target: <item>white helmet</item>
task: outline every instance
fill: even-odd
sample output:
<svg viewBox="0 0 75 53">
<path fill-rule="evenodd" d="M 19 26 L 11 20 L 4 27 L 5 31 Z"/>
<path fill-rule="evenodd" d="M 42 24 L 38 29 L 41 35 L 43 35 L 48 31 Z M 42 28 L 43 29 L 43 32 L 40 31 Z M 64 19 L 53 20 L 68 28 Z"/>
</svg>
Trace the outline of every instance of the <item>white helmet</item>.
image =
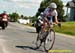
<svg viewBox="0 0 75 53">
<path fill-rule="evenodd" d="M 57 7 L 56 3 L 50 3 L 49 7 L 53 8 L 57 8 Z"/>
</svg>

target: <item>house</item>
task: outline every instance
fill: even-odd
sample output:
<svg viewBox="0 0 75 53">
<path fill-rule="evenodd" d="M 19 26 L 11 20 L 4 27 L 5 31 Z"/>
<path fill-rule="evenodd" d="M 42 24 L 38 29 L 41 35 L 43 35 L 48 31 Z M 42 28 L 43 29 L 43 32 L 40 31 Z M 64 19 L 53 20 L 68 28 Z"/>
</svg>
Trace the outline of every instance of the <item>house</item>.
<svg viewBox="0 0 75 53">
<path fill-rule="evenodd" d="M 30 19 L 18 19 L 18 23 L 25 24 L 29 24 L 30 23 Z"/>
<path fill-rule="evenodd" d="M 68 13 L 68 8 L 72 9 L 70 11 L 70 16 L 69 20 L 71 21 L 75 21 L 75 0 L 71 0 L 73 1 L 70 1 L 66 4 L 67 10 Z"/>
</svg>

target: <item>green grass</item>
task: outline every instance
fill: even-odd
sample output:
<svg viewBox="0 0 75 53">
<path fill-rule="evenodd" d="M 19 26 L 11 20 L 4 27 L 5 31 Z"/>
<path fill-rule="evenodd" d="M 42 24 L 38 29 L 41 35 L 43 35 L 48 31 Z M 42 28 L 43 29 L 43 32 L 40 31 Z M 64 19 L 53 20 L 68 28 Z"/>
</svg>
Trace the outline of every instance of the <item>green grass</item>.
<svg viewBox="0 0 75 53">
<path fill-rule="evenodd" d="M 61 29 L 59 27 L 55 26 L 52 28 L 57 32 L 67 34 L 74 36 L 75 36 L 75 22 L 63 22 L 62 21 L 61 26 L 62 24 Z"/>
</svg>

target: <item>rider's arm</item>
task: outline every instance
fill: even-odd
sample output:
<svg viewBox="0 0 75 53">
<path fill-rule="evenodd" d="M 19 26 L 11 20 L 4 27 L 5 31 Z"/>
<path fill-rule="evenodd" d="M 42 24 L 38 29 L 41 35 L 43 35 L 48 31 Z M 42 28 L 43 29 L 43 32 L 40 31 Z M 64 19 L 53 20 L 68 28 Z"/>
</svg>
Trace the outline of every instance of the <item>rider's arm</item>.
<svg viewBox="0 0 75 53">
<path fill-rule="evenodd" d="M 51 14 L 54 16 L 54 20 L 56 24 L 58 24 L 58 20 L 57 17 L 58 19 L 58 14 L 56 10 L 53 10 L 55 11 Z"/>
<path fill-rule="evenodd" d="M 56 15 L 55 17 L 54 15 L 55 23 L 58 24 L 58 20 Z"/>
<path fill-rule="evenodd" d="M 44 16 L 48 16 L 47 15 L 49 12 L 48 13 L 49 9 L 48 7 L 44 10 L 43 14 Z"/>
</svg>

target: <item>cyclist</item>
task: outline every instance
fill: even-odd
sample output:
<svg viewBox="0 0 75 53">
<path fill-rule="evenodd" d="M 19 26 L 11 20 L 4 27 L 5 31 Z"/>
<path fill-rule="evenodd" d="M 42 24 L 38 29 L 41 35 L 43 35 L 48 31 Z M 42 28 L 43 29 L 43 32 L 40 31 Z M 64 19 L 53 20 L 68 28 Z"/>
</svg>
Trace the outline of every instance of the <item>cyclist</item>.
<svg viewBox="0 0 75 53">
<path fill-rule="evenodd" d="M 42 20 L 43 18 L 44 24 L 43 22 L 44 27 L 43 25 L 43 31 L 45 31 L 46 23 L 45 25 L 44 17 L 45 19 L 46 20 L 48 25 L 49 25 L 49 28 L 50 26 L 51 28 L 50 23 L 54 22 L 52 20 L 53 17 L 54 19 L 56 24 L 58 24 L 58 22 L 57 18 L 58 14 L 56 10 L 57 6 L 56 3 L 50 3 L 50 5 L 44 10 Z"/>
</svg>

